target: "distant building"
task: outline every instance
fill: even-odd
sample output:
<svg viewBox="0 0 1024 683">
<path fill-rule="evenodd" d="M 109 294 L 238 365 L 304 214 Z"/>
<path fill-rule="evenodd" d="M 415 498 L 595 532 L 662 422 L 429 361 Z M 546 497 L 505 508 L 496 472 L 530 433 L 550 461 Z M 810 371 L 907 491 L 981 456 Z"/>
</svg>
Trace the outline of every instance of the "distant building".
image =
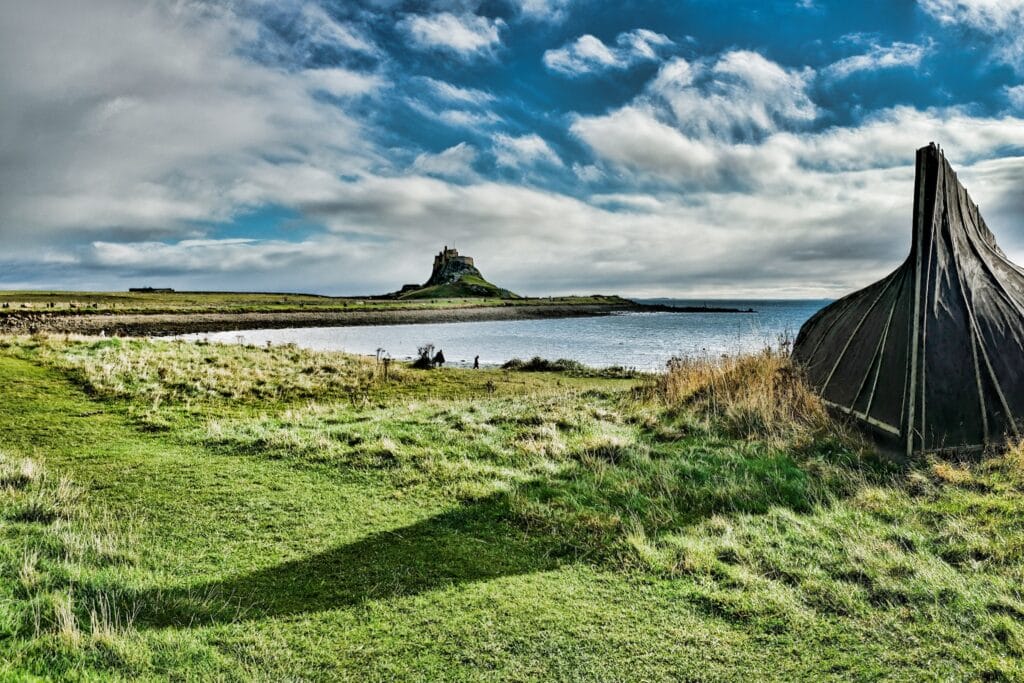
<svg viewBox="0 0 1024 683">
<path fill-rule="evenodd" d="M 433 267 L 433 272 L 438 273 L 445 269 L 446 266 L 451 263 L 457 263 L 465 266 L 474 267 L 474 261 L 472 257 L 464 256 L 460 256 L 458 250 L 453 248 L 449 249 L 446 245 L 442 251 L 435 255 Z"/>
<path fill-rule="evenodd" d="M 172 288 L 163 288 L 143 287 L 138 288 L 129 288 L 129 293 L 173 293 L 175 290 Z"/>
</svg>

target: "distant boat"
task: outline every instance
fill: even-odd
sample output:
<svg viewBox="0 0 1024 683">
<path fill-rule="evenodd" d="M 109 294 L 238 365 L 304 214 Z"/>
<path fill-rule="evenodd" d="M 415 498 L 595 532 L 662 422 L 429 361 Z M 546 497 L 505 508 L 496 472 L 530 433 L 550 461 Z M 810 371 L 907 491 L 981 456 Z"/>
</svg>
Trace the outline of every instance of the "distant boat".
<svg viewBox="0 0 1024 683">
<path fill-rule="evenodd" d="M 1003 445 L 1024 431 L 1024 271 L 1008 260 L 940 149 L 933 143 L 917 151 L 912 250 L 905 262 L 889 276 L 824 308 L 804 324 L 794 345 L 793 357 L 805 367 L 810 382 L 830 406 L 848 414 L 910 456 L 924 452 L 975 451 Z"/>
</svg>

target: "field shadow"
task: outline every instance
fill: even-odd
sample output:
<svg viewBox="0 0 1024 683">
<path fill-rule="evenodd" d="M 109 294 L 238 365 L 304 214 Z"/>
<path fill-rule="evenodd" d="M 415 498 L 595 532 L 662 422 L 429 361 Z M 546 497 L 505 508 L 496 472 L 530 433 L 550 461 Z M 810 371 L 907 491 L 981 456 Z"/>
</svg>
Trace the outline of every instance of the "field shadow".
<svg viewBox="0 0 1024 683">
<path fill-rule="evenodd" d="M 143 627 L 178 627 L 206 623 L 221 623 L 313 613 L 358 605 L 367 601 L 414 595 L 451 586 L 553 569 L 565 561 L 565 554 L 552 539 L 532 537 L 509 523 L 507 505 L 496 495 L 399 529 L 372 534 L 359 540 L 326 551 L 231 578 L 174 590 L 154 590 L 136 594 L 133 601 L 138 609 L 136 624 Z"/>
</svg>

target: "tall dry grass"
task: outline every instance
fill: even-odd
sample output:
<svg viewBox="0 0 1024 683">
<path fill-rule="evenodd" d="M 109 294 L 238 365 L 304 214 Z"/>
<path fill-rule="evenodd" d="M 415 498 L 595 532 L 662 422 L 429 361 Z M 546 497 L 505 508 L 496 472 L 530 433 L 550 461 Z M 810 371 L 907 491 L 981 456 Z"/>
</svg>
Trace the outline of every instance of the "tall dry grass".
<svg viewBox="0 0 1024 683">
<path fill-rule="evenodd" d="M 807 383 L 801 370 L 793 363 L 784 346 L 780 348 L 768 348 L 754 354 L 675 358 L 670 361 L 666 373 L 661 377 L 659 389 L 664 401 L 672 408 L 687 408 L 724 429 L 732 436 L 748 439 L 757 439 L 779 446 L 806 446 L 819 439 L 838 439 L 852 446 L 859 445 L 859 440 L 847 426 L 829 414 L 820 398 Z"/>
<path fill-rule="evenodd" d="M 28 647 L 44 648 L 53 653 L 58 645 L 63 652 L 81 656 L 99 646 L 118 649 L 137 636 L 134 625 L 138 610 L 129 592 L 117 586 L 93 585 L 85 578 L 100 570 L 107 570 L 114 564 L 134 563 L 134 536 L 125 535 L 135 521 L 131 516 L 116 515 L 86 504 L 83 490 L 66 476 L 55 474 L 37 460 L 11 457 L 0 451 L 0 518 L 15 523 L 15 529 L 9 529 L 0 553 L 16 557 L 16 565 L 0 572 L 0 586 L 6 591 L 15 581 L 18 589 L 0 608 L 0 620 L 9 626 L 21 620 L 24 628 L 20 635 L 29 637 Z M 76 586 L 86 586 L 88 590 L 76 591 Z"/>
</svg>

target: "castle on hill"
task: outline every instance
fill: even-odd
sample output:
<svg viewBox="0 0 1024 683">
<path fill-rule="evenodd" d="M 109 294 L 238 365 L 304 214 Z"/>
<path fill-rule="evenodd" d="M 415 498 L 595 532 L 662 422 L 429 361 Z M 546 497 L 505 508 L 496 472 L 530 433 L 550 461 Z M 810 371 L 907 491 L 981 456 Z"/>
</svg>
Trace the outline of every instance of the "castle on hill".
<svg viewBox="0 0 1024 683">
<path fill-rule="evenodd" d="M 446 246 L 435 255 L 430 277 L 424 285 L 412 284 L 405 285 L 393 295 L 399 298 L 464 297 L 484 297 L 517 298 L 514 293 L 496 286 L 487 281 L 476 267 L 472 257 L 460 255 L 457 249 Z"/>
<path fill-rule="evenodd" d="M 455 263 L 469 267 L 475 267 L 473 258 L 468 256 L 460 256 L 458 250 L 454 248 L 449 249 L 446 244 L 443 249 L 435 256 L 433 266 L 433 273 L 438 273 L 445 269 L 449 263 Z"/>
<path fill-rule="evenodd" d="M 460 255 L 457 249 L 450 248 L 446 245 L 434 258 L 432 273 L 424 287 L 455 283 L 465 276 L 470 275 L 482 278 L 480 272 L 476 269 L 473 258 Z"/>
</svg>

